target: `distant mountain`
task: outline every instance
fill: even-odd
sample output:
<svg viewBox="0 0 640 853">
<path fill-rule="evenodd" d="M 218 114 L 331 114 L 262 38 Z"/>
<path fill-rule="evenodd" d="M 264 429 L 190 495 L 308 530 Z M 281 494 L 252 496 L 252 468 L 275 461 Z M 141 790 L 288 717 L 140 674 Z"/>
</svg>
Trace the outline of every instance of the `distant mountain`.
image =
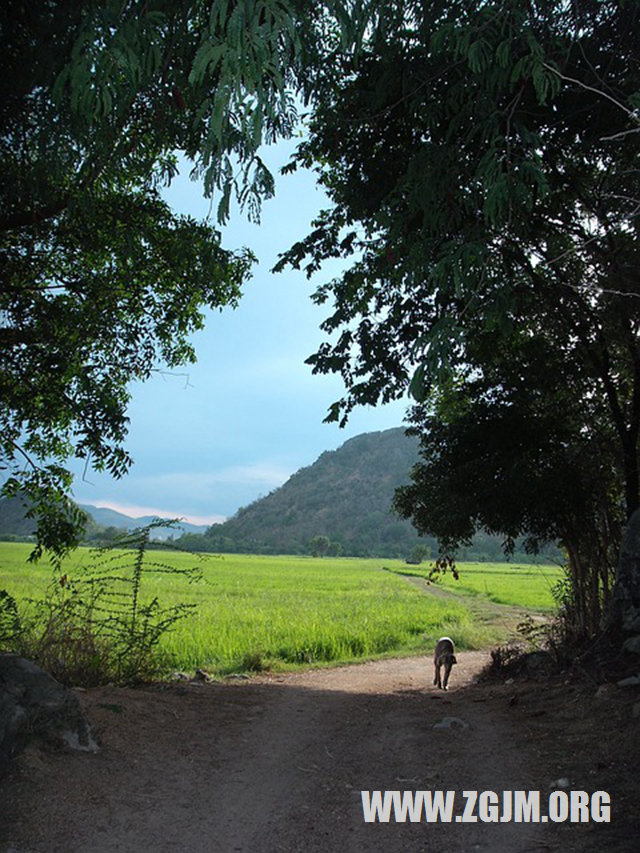
<svg viewBox="0 0 640 853">
<path fill-rule="evenodd" d="M 212 526 L 204 536 L 211 550 L 266 553 L 309 553 L 309 540 L 319 536 L 328 537 L 334 553 L 340 551 L 346 555 L 407 557 L 416 545 L 423 544 L 435 551 L 436 543 L 431 539 L 420 539 L 409 522 L 401 519 L 392 512 L 391 504 L 395 488 L 408 482 L 410 469 L 418 460 L 418 440 L 406 435 L 403 427 L 380 432 L 368 433 L 352 438 L 336 450 L 323 453 L 313 465 L 301 469 L 282 486 L 263 498 L 240 510 L 226 522 Z M 188 547 L 196 544 L 188 537 Z"/>
<path fill-rule="evenodd" d="M 80 508 L 94 519 L 97 524 L 103 527 L 114 527 L 118 529 L 131 530 L 148 525 L 158 520 L 157 516 L 132 517 L 105 507 L 98 507 L 93 505 L 79 504 Z M 172 536 L 176 538 L 184 534 L 203 534 L 208 530 L 208 525 L 195 525 L 181 520 L 173 527 L 158 527 L 153 530 L 152 538 L 161 540 L 165 540 Z"/>
<path fill-rule="evenodd" d="M 101 538 L 101 531 L 110 527 L 125 531 L 144 526 L 158 519 L 152 515 L 134 518 L 107 508 L 83 504 L 78 505 L 89 517 L 86 530 L 87 539 L 93 541 Z M 37 528 L 35 520 L 26 518 L 27 506 L 20 497 L 0 499 L 0 537 L 21 538 L 32 536 Z M 165 540 L 172 536 L 176 539 L 185 534 L 203 534 L 209 528 L 205 525 L 196 525 L 180 521 L 175 528 L 159 527 L 154 529 L 152 539 Z"/>
<path fill-rule="evenodd" d="M 34 541 L 37 524 L 36 519 L 28 518 L 27 515 L 29 504 L 22 496 L 7 498 L 0 498 L 0 539 L 9 540 L 23 540 Z M 99 538 L 102 528 L 89 516 L 86 521 L 84 537 L 91 540 Z"/>
</svg>

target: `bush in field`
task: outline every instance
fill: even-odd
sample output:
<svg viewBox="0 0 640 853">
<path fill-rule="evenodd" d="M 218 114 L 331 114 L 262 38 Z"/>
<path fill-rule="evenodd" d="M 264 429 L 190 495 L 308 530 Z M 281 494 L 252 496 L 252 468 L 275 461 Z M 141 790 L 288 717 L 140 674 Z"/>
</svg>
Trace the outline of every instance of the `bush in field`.
<svg viewBox="0 0 640 853">
<path fill-rule="evenodd" d="M 146 559 L 150 534 L 160 521 L 125 536 L 113 545 L 93 551 L 94 558 L 88 567 L 79 569 L 75 575 L 57 573 L 52 580 L 43 598 L 28 601 L 24 613 L 19 613 L 14 599 L 6 593 L 0 596 L 0 645 L 33 660 L 63 683 L 89 686 L 112 681 L 123 683 L 150 679 L 162 669 L 163 658 L 157 649 L 160 639 L 196 607 L 185 602 L 163 608 L 158 598 L 145 596 L 145 579 L 150 575 L 164 574 L 181 575 L 192 581 L 201 578 L 198 568 L 180 568 Z"/>
<path fill-rule="evenodd" d="M 322 535 L 318 535 L 309 540 L 309 546 L 312 556 L 317 557 L 325 556 L 328 552 L 331 544 L 330 539 L 326 536 Z"/>
</svg>

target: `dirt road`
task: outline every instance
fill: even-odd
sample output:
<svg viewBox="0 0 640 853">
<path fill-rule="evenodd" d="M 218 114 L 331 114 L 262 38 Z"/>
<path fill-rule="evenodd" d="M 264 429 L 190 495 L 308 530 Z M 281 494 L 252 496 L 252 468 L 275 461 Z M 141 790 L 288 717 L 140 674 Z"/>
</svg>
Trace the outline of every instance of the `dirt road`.
<svg viewBox="0 0 640 853">
<path fill-rule="evenodd" d="M 455 790 L 457 813 L 462 811 L 462 790 L 539 790 L 547 795 L 555 767 L 543 754 L 533 733 L 513 711 L 507 688 L 472 685 L 473 680 L 487 660 L 487 652 L 460 653 L 447 694 L 432 687 L 432 669 L 426 658 L 381 661 L 343 668 L 220 683 L 196 683 L 139 689 L 101 688 L 79 694 L 103 747 L 96 755 L 43 753 L 31 748 L 16 764 L 2 803 L 3 852 L 10 853 L 109 853 L 113 851 L 167 853 L 297 853 L 360 853 L 366 851 L 385 853 L 488 851 L 516 853 L 589 849 L 602 826 L 577 827 L 559 824 L 489 823 L 364 823 L 360 790 Z M 433 727 L 446 717 L 458 717 L 463 723 L 439 730 Z"/>
</svg>

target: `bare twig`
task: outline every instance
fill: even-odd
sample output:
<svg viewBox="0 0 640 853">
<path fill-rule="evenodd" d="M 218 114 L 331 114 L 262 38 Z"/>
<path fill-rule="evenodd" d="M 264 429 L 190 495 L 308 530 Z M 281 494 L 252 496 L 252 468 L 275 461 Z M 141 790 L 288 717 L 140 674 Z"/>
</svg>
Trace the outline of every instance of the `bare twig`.
<svg viewBox="0 0 640 853">
<path fill-rule="evenodd" d="M 542 63 L 545 68 L 555 74 L 564 81 L 573 83 L 585 89 L 601 96 L 607 99 L 620 109 L 626 113 L 628 117 L 637 122 L 639 121 L 637 113 L 627 107 L 618 100 L 603 90 L 591 86 L 576 78 L 569 77 L 548 63 Z"/>
<path fill-rule="evenodd" d="M 606 136 L 601 137 L 601 141 L 610 141 L 620 139 L 625 137 L 631 134 L 640 133 L 640 127 L 626 130 L 612 135 Z"/>
</svg>

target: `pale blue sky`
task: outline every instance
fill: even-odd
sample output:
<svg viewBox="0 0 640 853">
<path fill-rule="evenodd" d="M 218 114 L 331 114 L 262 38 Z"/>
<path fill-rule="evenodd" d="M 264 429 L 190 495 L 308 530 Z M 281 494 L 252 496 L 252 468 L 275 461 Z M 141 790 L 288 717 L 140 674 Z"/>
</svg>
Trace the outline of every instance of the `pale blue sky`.
<svg viewBox="0 0 640 853">
<path fill-rule="evenodd" d="M 208 523 L 232 515 L 238 508 L 275 489 L 300 467 L 312 464 L 322 451 L 334 449 L 353 435 L 402 425 L 406 402 L 355 411 L 345 429 L 323 422 L 329 405 L 343 394 L 342 382 L 338 377 L 313 376 L 304 361 L 324 337 L 318 326 L 331 308 L 314 305 L 309 298 L 316 285 L 332 277 L 339 268 L 334 264 L 309 282 L 302 272 L 269 273 L 279 254 L 308 233 L 310 223 L 324 202 L 310 174 L 277 175 L 276 197 L 264 203 L 261 226 L 251 224 L 238 212 L 223 230 L 223 245 L 228 248 L 249 247 L 260 260 L 237 308 L 208 314 L 205 330 L 194 337 L 198 360 L 182 374 L 159 375 L 133 389 L 127 447 L 135 462 L 128 475 L 119 481 L 95 472 L 77 476 L 73 494 L 78 502 L 110 507 L 132 515 L 182 516 L 196 523 Z M 166 198 L 175 210 L 204 219 L 211 205 L 202 195 L 201 186 L 182 174 L 167 191 Z M 278 144 L 267 153 L 268 164 L 275 169 L 287 161 L 292 144 Z"/>
</svg>

